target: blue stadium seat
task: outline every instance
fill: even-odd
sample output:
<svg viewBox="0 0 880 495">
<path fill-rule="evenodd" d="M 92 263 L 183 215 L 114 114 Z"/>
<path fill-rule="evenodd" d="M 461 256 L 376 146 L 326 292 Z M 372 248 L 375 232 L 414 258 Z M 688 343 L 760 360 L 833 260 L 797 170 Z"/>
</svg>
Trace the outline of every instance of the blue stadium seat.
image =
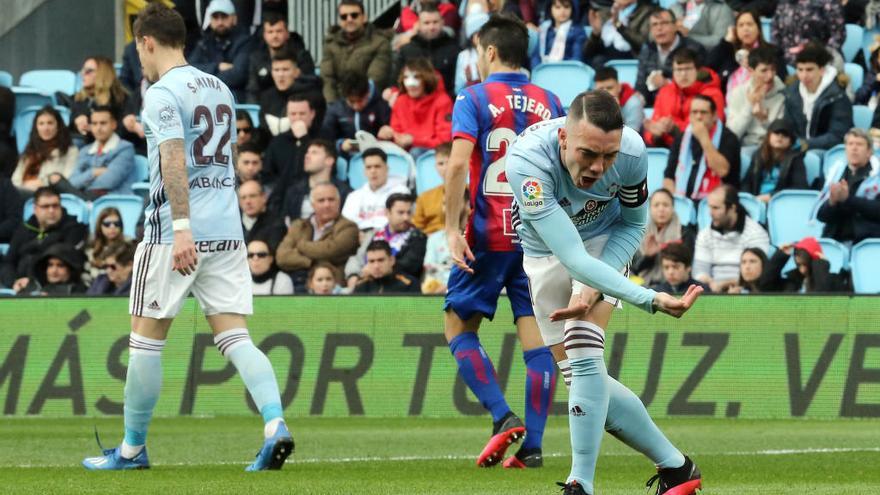
<svg viewBox="0 0 880 495">
<path fill-rule="evenodd" d="M 10 244 L 2 243 L 4 244 L 0 244 L 0 256 L 3 256 L 7 254 L 10 246 L 8 245 Z"/>
<path fill-rule="evenodd" d="M 845 150 L 845 144 L 838 144 L 824 152 L 822 162 L 823 174 L 827 174 L 832 167 L 840 161 L 846 161 Z"/>
<path fill-rule="evenodd" d="M 786 69 L 787 75 L 791 76 L 796 74 L 796 69 L 794 66 L 788 65 L 787 64 Z"/>
<path fill-rule="evenodd" d="M 76 87 L 76 73 L 69 70 L 31 70 L 22 74 L 19 80 L 19 85 L 22 86 L 36 88 L 51 94 L 58 92 L 68 95 L 74 94 Z"/>
<path fill-rule="evenodd" d="M 760 20 L 762 32 L 764 40 L 768 42 L 768 43 L 772 43 L 772 28 L 771 30 L 772 22 L 772 18 L 763 17 L 762 16 Z"/>
<path fill-rule="evenodd" d="M 35 106 L 40 107 L 48 105 L 55 105 L 55 101 L 54 96 L 37 89 L 26 87 L 15 86 L 11 88 L 15 96 L 15 114 L 17 115 L 27 108 Z"/>
<path fill-rule="evenodd" d="M 638 71 L 638 60 L 632 59 L 615 59 L 607 61 L 605 65 L 608 67 L 612 67 L 616 69 L 618 73 L 618 79 L 621 83 L 626 82 L 635 88 Z"/>
<path fill-rule="evenodd" d="M 131 187 L 133 194 L 141 198 L 144 203 L 148 200 L 150 189 L 150 184 L 147 182 L 135 182 Z"/>
<path fill-rule="evenodd" d="M 849 86 L 852 90 L 854 92 L 862 86 L 864 78 L 864 69 L 860 65 L 849 62 L 845 62 L 844 69 L 845 73 L 849 76 L 850 80 Z"/>
<path fill-rule="evenodd" d="M 742 181 L 745 177 L 748 172 L 751 162 L 753 154 L 756 152 L 756 149 L 743 147 L 741 148 L 740 165 L 740 180 Z"/>
<path fill-rule="evenodd" d="M 646 119 L 651 119 L 653 115 L 654 111 L 654 108 L 652 107 L 648 108 L 645 108 L 644 110 L 644 114 Z"/>
<path fill-rule="evenodd" d="M 762 224 L 766 224 L 766 204 L 755 196 L 749 193 L 741 192 L 738 194 L 740 202 L 751 218 L 756 221 Z"/>
<path fill-rule="evenodd" d="M 5 297 L 9 297 L 16 296 L 16 292 L 12 289 L 4 288 L 0 288 L 0 296 Z"/>
<path fill-rule="evenodd" d="M 871 49 L 872 45 L 876 42 L 876 36 L 880 34 L 880 30 L 877 26 L 871 30 L 864 29 L 863 33 L 863 37 L 861 46 L 863 51 L 864 59 L 870 64 L 871 53 Z"/>
<path fill-rule="evenodd" d="M 260 117 L 261 107 L 257 104 L 235 104 L 235 110 L 243 110 L 247 112 L 251 118 L 252 124 L 255 128 L 260 128 Z"/>
<path fill-rule="evenodd" d="M 420 156 L 416 161 L 416 189 L 418 196 L 427 191 L 443 184 L 443 178 L 437 172 L 435 165 L 435 155 L 434 151 L 430 151 Z"/>
<path fill-rule="evenodd" d="M 344 182 L 348 180 L 348 160 L 341 156 L 338 156 L 336 162 L 336 176 L 337 180 Z"/>
<path fill-rule="evenodd" d="M 846 36 L 842 46 L 841 47 L 841 53 L 846 63 L 847 62 L 852 62 L 860 49 L 861 49 L 864 36 L 864 27 L 854 24 L 845 24 Z"/>
<path fill-rule="evenodd" d="M 109 194 L 99 198 L 93 202 L 89 222 L 91 232 L 95 232 L 98 217 L 101 211 L 108 207 L 115 207 L 120 211 L 123 223 L 123 233 L 129 237 L 134 238 L 138 221 L 140 218 L 144 208 L 143 199 L 137 195 Z"/>
<path fill-rule="evenodd" d="M 766 220 L 766 205 L 750 193 L 740 192 L 739 195 L 740 202 L 750 217 L 754 220 L 763 224 Z M 697 224 L 699 229 L 708 228 L 711 224 L 711 217 L 708 205 L 707 198 L 703 198 L 698 205 L 697 214 Z"/>
<path fill-rule="evenodd" d="M 833 273 L 840 273 L 841 269 L 849 269 L 849 249 L 838 241 L 828 238 L 820 238 L 818 240 L 822 248 L 823 254 L 830 264 L 830 271 Z"/>
<path fill-rule="evenodd" d="M 61 204 L 68 214 L 76 218 L 81 223 L 88 224 L 89 206 L 84 200 L 72 194 L 61 193 Z M 33 213 L 34 205 L 34 200 L 32 196 L 25 203 L 23 209 L 23 218 L 26 222 Z"/>
<path fill-rule="evenodd" d="M 13 86 L 14 81 L 13 77 L 9 72 L 5 71 L 0 71 L 0 85 L 9 88 Z"/>
<path fill-rule="evenodd" d="M 822 157 L 817 153 L 807 152 L 804 157 L 804 161 L 808 185 L 812 186 L 814 180 L 821 176 L 822 168 Z"/>
<path fill-rule="evenodd" d="M 542 64 L 532 70 L 532 83 L 551 91 L 559 97 L 562 104 L 567 109 L 572 101 L 577 95 L 593 86 L 595 70 L 579 61 L 561 61 Z"/>
<path fill-rule="evenodd" d="M 44 107 L 36 106 L 32 106 L 24 109 L 16 115 L 13 124 L 16 139 L 16 143 L 19 153 L 22 153 L 27 144 L 34 121 L 35 115 Z M 70 109 L 64 106 L 56 105 L 54 108 L 59 112 L 65 124 L 69 124 L 70 118 Z"/>
<path fill-rule="evenodd" d="M 396 176 L 403 179 L 409 184 L 414 175 L 413 171 L 415 167 L 412 159 L 409 155 L 405 156 L 388 153 L 389 176 Z M 350 159 L 349 166 L 349 174 L 348 178 L 350 186 L 355 190 L 367 183 L 364 171 L 364 163 L 361 154 L 357 154 Z"/>
<path fill-rule="evenodd" d="M 770 241 L 773 245 L 778 246 L 799 241 L 805 237 L 810 236 L 820 238 L 824 224 L 817 220 L 810 218 L 819 197 L 819 192 L 811 190 L 783 190 L 772 197 L 767 209 Z"/>
<path fill-rule="evenodd" d="M 664 172 L 667 164 L 669 154 L 669 150 L 664 148 L 655 148 L 647 147 L 648 157 L 648 170 L 647 179 L 649 192 L 652 193 L 661 188 L 664 176 Z"/>
<path fill-rule="evenodd" d="M 871 127 L 874 112 L 866 105 L 853 105 L 853 118 L 854 126 L 866 130 L 870 129 Z"/>
<path fill-rule="evenodd" d="M 539 43 L 539 36 L 537 32 L 533 30 L 529 29 L 528 32 L 529 39 L 528 40 L 527 54 L 530 56 L 538 51 Z M 589 37 L 589 34 L 586 36 Z"/>
<path fill-rule="evenodd" d="M 149 182 L 149 162 L 147 157 L 142 155 L 135 155 L 135 164 L 136 176 L 135 180 L 138 182 Z"/>
<path fill-rule="evenodd" d="M 683 225 L 690 225 L 696 223 L 696 209 L 692 200 L 683 196 L 675 195 L 674 198 L 674 208 L 679 218 L 680 223 Z"/>
<path fill-rule="evenodd" d="M 877 261 L 880 257 L 880 239 L 867 239 L 853 246 L 850 256 L 850 263 L 854 292 L 860 294 L 873 294 L 880 293 L 880 265 Z"/>
</svg>

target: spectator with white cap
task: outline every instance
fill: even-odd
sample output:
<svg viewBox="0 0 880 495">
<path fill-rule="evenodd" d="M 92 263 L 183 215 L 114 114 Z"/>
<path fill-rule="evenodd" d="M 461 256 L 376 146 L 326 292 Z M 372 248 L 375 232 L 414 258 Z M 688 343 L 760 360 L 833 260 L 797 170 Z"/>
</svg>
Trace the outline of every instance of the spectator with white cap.
<svg viewBox="0 0 880 495">
<path fill-rule="evenodd" d="M 235 93 L 237 100 L 242 98 L 248 79 L 248 60 L 251 49 L 250 44 L 250 38 L 246 31 L 237 29 L 237 18 L 235 8 L 231 0 L 212 0 L 207 9 L 203 26 L 205 31 L 189 58 L 189 62 L 194 66 L 203 71 L 218 77 Z"/>
</svg>

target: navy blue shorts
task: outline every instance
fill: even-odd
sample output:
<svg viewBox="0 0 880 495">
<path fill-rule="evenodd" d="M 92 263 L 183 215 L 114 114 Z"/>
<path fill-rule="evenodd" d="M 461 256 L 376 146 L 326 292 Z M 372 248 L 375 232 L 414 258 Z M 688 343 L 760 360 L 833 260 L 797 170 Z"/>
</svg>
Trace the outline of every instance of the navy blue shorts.
<svg viewBox="0 0 880 495">
<path fill-rule="evenodd" d="M 503 288 L 505 288 L 512 307 L 514 322 L 521 317 L 534 315 L 529 291 L 528 280 L 522 265 L 523 257 L 522 252 L 475 252 L 475 261 L 470 264 L 475 273 L 472 275 L 453 265 L 448 282 L 448 288 L 443 311 L 451 309 L 465 322 L 477 314 L 481 314 L 490 320 L 494 318 L 497 306 L 497 302 Z"/>
</svg>

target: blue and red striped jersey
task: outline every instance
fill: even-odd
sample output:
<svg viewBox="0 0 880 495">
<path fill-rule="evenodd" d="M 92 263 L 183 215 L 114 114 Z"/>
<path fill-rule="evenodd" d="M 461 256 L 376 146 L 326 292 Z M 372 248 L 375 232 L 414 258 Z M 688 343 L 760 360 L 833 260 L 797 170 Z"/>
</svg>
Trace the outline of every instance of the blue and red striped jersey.
<svg viewBox="0 0 880 495">
<path fill-rule="evenodd" d="M 520 73 L 496 73 L 489 76 L 485 82 L 463 89 L 457 97 L 453 112 L 452 139 L 467 139 L 475 145 L 469 164 L 470 196 L 471 211 L 466 230 L 466 238 L 471 248 L 480 251 L 517 251 L 521 250 L 511 222 L 511 209 L 513 194 L 505 175 L 505 158 L 508 148 L 522 131 L 538 122 L 564 116 L 564 110 L 557 96 L 546 90 L 530 83 L 525 75 Z"/>
</svg>

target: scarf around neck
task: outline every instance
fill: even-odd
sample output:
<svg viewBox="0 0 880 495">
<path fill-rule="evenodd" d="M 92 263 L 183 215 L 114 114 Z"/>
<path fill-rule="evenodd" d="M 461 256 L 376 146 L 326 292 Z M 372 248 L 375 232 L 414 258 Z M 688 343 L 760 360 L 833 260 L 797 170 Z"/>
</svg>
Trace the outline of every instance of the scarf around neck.
<svg viewBox="0 0 880 495">
<path fill-rule="evenodd" d="M 679 159 L 675 174 L 676 194 L 687 196 L 687 188 L 692 171 L 693 161 L 691 146 L 693 134 L 692 125 L 688 124 L 681 141 L 679 152 Z M 691 199 L 699 200 L 706 196 L 712 190 L 720 184 L 721 179 L 707 168 L 705 149 L 699 162 L 693 190 L 690 195 Z M 715 148 L 719 148 L 723 125 L 716 121 L 712 135 L 712 143 Z"/>
</svg>

